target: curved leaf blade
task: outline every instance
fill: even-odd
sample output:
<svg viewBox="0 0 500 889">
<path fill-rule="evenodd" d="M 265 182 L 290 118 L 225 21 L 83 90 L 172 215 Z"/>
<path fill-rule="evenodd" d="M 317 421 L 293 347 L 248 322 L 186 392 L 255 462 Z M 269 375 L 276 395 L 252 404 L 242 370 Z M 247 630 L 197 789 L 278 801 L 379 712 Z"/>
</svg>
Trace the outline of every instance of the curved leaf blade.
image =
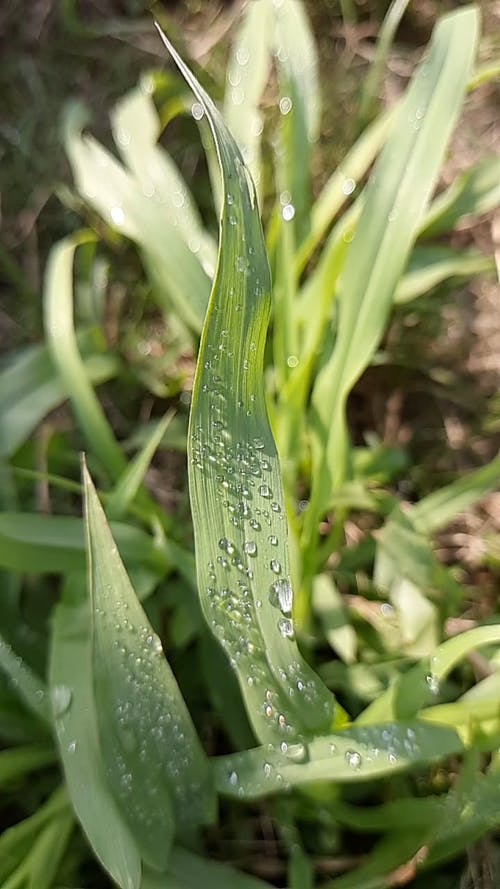
<svg viewBox="0 0 500 889">
<path fill-rule="evenodd" d="M 189 482 L 197 558 L 198 587 L 205 617 L 236 670 L 252 725 L 259 739 L 276 740 L 327 729 L 332 720 L 333 698 L 301 656 L 294 639 L 290 573 L 285 510 L 279 462 L 266 411 L 262 365 L 270 308 L 271 281 L 254 187 L 237 147 L 215 106 L 159 29 L 167 48 L 203 108 L 213 134 L 222 174 L 224 199 L 221 214 L 218 266 L 203 331 L 193 393 L 188 442 Z"/>
<path fill-rule="evenodd" d="M 410 721 L 362 727 L 351 727 L 344 732 L 313 739 L 309 744 L 290 745 L 286 750 L 269 745 L 216 759 L 215 766 L 217 787 L 221 793 L 239 798 L 254 799 L 315 781 L 356 782 L 383 777 L 418 765 L 422 765 L 462 751 L 464 746 L 457 734 L 450 728 Z"/>
</svg>

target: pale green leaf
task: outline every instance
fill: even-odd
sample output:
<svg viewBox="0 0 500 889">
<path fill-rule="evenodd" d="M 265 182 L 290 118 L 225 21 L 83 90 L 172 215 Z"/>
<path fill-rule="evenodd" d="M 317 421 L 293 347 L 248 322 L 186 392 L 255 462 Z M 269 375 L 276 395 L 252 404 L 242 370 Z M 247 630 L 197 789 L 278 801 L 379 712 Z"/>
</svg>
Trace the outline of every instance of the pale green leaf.
<svg viewBox="0 0 500 889">
<path fill-rule="evenodd" d="M 172 306 L 185 325 L 195 331 L 200 330 L 210 287 L 210 279 L 196 255 L 200 248 L 200 241 L 190 240 L 191 247 L 186 243 L 173 215 L 149 190 L 145 195 L 143 185 L 93 138 L 80 132 L 81 112 L 74 109 L 68 114 L 66 148 L 72 166 L 77 188 L 82 198 L 97 210 L 108 224 L 136 242 L 141 249 L 147 269 L 152 279 L 155 295 L 161 306 L 171 312 Z"/>
</svg>

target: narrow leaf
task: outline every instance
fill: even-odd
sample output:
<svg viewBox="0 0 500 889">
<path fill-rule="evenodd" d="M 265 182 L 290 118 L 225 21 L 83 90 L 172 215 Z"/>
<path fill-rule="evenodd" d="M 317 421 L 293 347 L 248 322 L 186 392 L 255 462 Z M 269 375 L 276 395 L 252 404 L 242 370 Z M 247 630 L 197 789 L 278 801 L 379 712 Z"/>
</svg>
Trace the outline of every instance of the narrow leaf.
<svg viewBox="0 0 500 889">
<path fill-rule="evenodd" d="M 269 745 L 240 753 L 218 758 L 215 763 L 217 787 L 221 793 L 238 798 L 254 799 L 315 781 L 357 782 L 381 777 L 404 770 L 416 765 L 422 765 L 462 751 L 463 745 L 455 731 L 414 721 L 379 725 L 360 728 L 350 727 L 344 733 L 316 738 L 307 744 L 285 745 L 280 748 Z"/>
<path fill-rule="evenodd" d="M 76 815 L 94 853 L 101 864 L 121 889 L 139 889 L 141 876 L 141 860 L 136 842 L 108 786 L 100 750 L 92 683 L 91 661 L 90 610 L 81 604 L 84 593 L 84 577 L 74 574 L 68 577 L 63 600 L 56 608 L 53 627 L 50 667 L 50 681 L 54 720 L 69 795 Z"/>
<path fill-rule="evenodd" d="M 160 871 L 166 867 L 174 831 L 174 815 L 179 826 L 192 831 L 212 818 L 214 804 L 207 761 L 174 677 L 164 656 L 161 644 L 137 599 L 119 555 L 89 475 L 84 465 L 83 474 L 85 493 L 90 593 L 93 622 L 93 669 L 97 719 L 107 778 L 147 863 Z"/>
<path fill-rule="evenodd" d="M 324 730 L 332 723 L 333 697 L 301 657 L 294 639 L 292 592 L 284 501 L 278 458 L 266 411 L 262 367 L 270 304 L 270 278 L 254 187 L 235 143 L 215 107 L 164 36 L 164 42 L 206 114 L 216 144 L 224 186 L 218 266 L 202 336 L 193 393 L 188 444 L 190 494 L 195 537 L 199 594 L 207 621 L 224 648 L 237 674 L 250 719 L 258 737 L 265 739 L 291 738 L 305 731 Z"/>
</svg>

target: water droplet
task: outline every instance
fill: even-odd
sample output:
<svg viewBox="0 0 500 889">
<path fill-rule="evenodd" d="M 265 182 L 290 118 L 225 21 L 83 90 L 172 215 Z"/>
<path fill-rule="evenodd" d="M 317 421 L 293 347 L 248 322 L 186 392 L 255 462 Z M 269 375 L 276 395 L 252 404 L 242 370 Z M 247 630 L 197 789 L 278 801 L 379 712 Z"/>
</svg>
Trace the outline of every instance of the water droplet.
<svg viewBox="0 0 500 889">
<path fill-rule="evenodd" d="M 253 444 L 255 448 L 259 450 L 264 448 L 265 444 L 262 438 L 257 437 L 253 439 Z"/>
<path fill-rule="evenodd" d="M 245 541 L 244 546 L 244 553 L 250 556 L 255 556 L 257 553 L 257 546 L 255 542 L 253 541 Z"/>
<path fill-rule="evenodd" d="M 286 115 L 290 112 L 293 106 L 293 103 L 291 98 L 287 96 L 282 96 L 279 102 L 279 107 L 281 114 Z"/>
<path fill-rule="evenodd" d="M 293 593 L 292 588 L 288 580 L 283 577 L 272 584 L 270 590 L 270 603 L 279 607 L 284 614 L 289 614 L 292 612 L 293 598 Z"/>
<path fill-rule="evenodd" d="M 293 638 L 294 634 L 293 624 L 291 620 L 287 618 L 281 618 L 278 622 L 278 627 L 280 634 L 284 637 L 289 638 Z"/>
<path fill-rule="evenodd" d="M 270 763 L 266 762 L 265 762 L 263 766 L 264 777 L 269 778 L 270 776 L 272 771 L 272 767 Z"/>
<path fill-rule="evenodd" d="M 261 530 L 261 524 L 255 519 L 250 519 L 249 523 L 250 527 L 254 530 L 259 531 Z"/>
<path fill-rule="evenodd" d="M 350 178 L 346 178 L 342 185 L 342 190 L 343 194 L 347 196 L 351 195 L 354 191 L 356 187 L 356 183 L 354 179 Z"/>
<path fill-rule="evenodd" d="M 229 777 L 229 784 L 234 787 L 237 786 L 239 780 L 237 772 L 233 770 L 230 774 Z"/>
<path fill-rule="evenodd" d="M 293 204 L 288 204 L 283 207 L 282 212 L 282 217 L 285 222 L 291 221 L 295 215 L 295 208 Z"/>
<path fill-rule="evenodd" d="M 268 499 L 272 497 L 272 492 L 270 488 L 267 484 L 261 484 L 258 489 L 259 494 L 264 498 Z"/>
<path fill-rule="evenodd" d="M 248 49 L 243 46 L 239 46 L 236 52 L 236 59 L 239 65 L 244 66 L 248 63 L 250 56 Z"/>
<path fill-rule="evenodd" d="M 430 691 L 434 695 L 438 695 L 440 690 L 440 684 L 438 676 L 434 674 L 428 674 L 426 677 L 426 682 Z"/>
<path fill-rule="evenodd" d="M 275 513 L 279 513 L 281 512 L 281 508 L 278 502 L 273 501 L 271 504 L 271 508 Z"/>
<path fill-rule="evenodd" d="M 281 563 L 276 559 L 274 559 L 270 561 L 270 567 L 273 572 L 277 574 L 281 573 Z"/>
<path fill-rule="evenodd" d="M 302 763 L 306 761 L 308 757 L 308 751 L 306 745 L 302 743 L 297 744 L 289 745 L 286 754 L 288 758 L 298 763 Z"/>
<path fill-rule="evenodd" d="M 287 366 L 292 369 L 298 366 L 299 362 L 298 356 L 294 355 L 289 355 L 287 358 Z"/>
<path fill-rule="evenodd" d="M 77 744 L 76 740 L 71 740 L 68 745 L 67 750 L 69 754 L 74 754 L 76 750 L 77 746 Z"/>
<path fill-rule="evenodd" d="M 115 225 L 120 226 L 125 222 L 125 214 L 123 208 L 120 206 L 114 206 L 110 208 L 110 216 L 112 221 Z"/>
<path fill-rule="evenodd" d="M 269 544 L 273 546 L 278 546 L 278 539 L 276 535 L 269 535 L 268 540 Z"/>
<path fill-rule="evenodd" d="M 191 114 L 195 120 L 201 120 L 204 115 L 204 109 L 200 102 L 194 102 L 191 107 Z"/>
<path fill-rule="evenodd" d="M 345 759 L 347 764 L 350 768 L 357 769 L 361 767 L 362 762 L 362 758 L 359 752 L 351 750 L 347 750 L 345 754 Z"/>
<path fill-rule="evenodd" d="M 51 693 L 52 704 L 55 716 L 58 717 L 62 716 L 70 707 L 72 699 L 72 692 L 70 688 L 64 685 L 55 685 L 52 690 Z"/>
<path fill-rule="evenodd" d="M 397 762 L 397 757 L 395 753 L 391 752 L 389 752 L 388 755 L 388 762 L 392 765 L 396 764 Z"/>
</svg>

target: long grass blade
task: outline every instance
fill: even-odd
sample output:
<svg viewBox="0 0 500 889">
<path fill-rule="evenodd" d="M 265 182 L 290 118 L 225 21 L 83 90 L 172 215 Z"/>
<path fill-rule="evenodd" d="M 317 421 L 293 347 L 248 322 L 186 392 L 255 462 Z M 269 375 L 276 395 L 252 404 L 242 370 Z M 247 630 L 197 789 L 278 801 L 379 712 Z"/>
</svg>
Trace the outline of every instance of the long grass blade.
<svg viewBox="0 0 500 889">
<path fill-rule="evenodd" d="M 207 116 L 216 144 L 224 186 L 218 266 L 202 336 L 193 393 L 188 446 L 190 492 L 197 559 L 198 585 L 202 606 L 208 622 L 236 670 L 250 720 L 258 737 L 266 740 L 292 738 L 304 732 L 324 730 L 332 723 L 333 698 L 301 656 L 294 638 L 292 585 L 290 575 L 285 510 L 279 463 L 267 415 L 264 396 L 262 362 L 270 308 L 270 278 L 254 187 L 235 143 L 215 107 L 164 36 L 164 42 Z"/>
<path fill-rule="evenodd" d="M 348 393 L 372 356 L 386 323 L 395 288 L 415 239 L 436 180 L 446 147 L 462 103 L 477 44 L 478 14 L 474 7 L 442 17 L 435 29 L 428 57 L 417 73 L 399 110 L 397 120 L 378 160 L 366 192 L 366 200 L 342 274 L 336 343 L 331 357 L 318 375 L 314 389 L 313 484 L 310 506 L 306 513 L 304 545 L 312 554 L 318 518 L 331 491 L 342 479 L 346 471 L 347 443 L 344 408 Z"/>
</svg>

